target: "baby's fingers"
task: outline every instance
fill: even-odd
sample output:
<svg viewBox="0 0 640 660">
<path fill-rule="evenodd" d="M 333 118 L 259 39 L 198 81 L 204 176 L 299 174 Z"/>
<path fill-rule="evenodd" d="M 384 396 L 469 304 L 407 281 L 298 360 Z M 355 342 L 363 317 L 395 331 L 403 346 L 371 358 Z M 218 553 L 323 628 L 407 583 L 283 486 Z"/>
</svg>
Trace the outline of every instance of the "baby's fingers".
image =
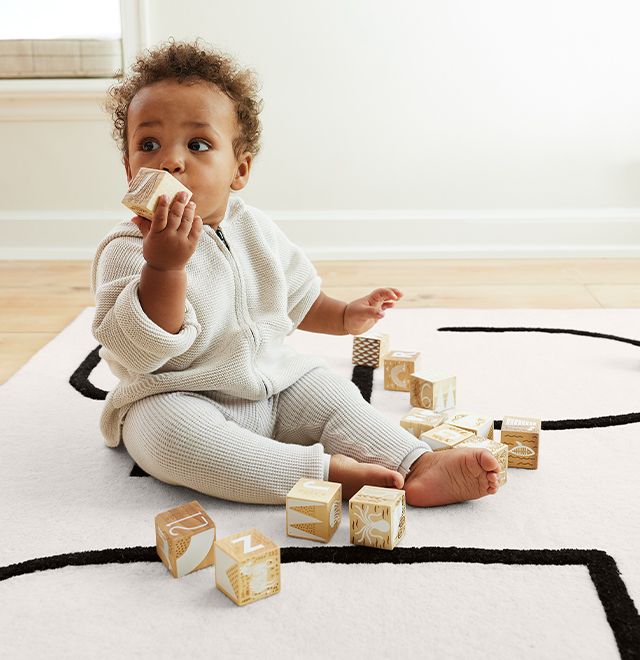
<svg viewBox="0 0 640 660">
<path fill-rule="evenodd" d="M 396 301 L 399 297 L 394 289 L 388 288 L 379 288 L 370 293 L 369 299 L 371 304 L 378 304 L 389 300 Z"/>
<path fill-rule="evenodd" d="M 167 227 L 168 205 L 168 196 L 163 194 L 159 197 L 152 217 L 150 229 L 154 232 L 161 232 Z"/>
<path fill-rule="evenodd" d="M 185 207 L 182 216 L 180 223 L 177 230 L 178 232 L 183 233 L 189 235 L 192 229 L 195 213 L 196 208 L 195 203 L 190 201 Z"/>
<path fill-rule="evenodd" d="M 194 219 L 192 223 L 190 232 L 188 236 L 190 240 L 191 239 L 196 242 L 198 241 L 200 235 L 202 230 L 203 224 L 202 218 L 198 214 Z"/>
</svg>

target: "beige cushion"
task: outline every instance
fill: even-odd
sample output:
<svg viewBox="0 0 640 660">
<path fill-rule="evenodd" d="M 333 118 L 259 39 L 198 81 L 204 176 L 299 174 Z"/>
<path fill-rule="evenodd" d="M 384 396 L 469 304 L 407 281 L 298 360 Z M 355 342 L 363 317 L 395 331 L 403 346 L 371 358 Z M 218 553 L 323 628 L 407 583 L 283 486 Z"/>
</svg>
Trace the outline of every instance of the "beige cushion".
<svg viewBox="0 0 640 660">
<path fill-rule="evenodd" d="M 0 78 L 62 78 L 113 77 L 122 67 L 121 40 L 79 39 L 43 39 L 41 40 L 0 40 Z"/>
</svg>

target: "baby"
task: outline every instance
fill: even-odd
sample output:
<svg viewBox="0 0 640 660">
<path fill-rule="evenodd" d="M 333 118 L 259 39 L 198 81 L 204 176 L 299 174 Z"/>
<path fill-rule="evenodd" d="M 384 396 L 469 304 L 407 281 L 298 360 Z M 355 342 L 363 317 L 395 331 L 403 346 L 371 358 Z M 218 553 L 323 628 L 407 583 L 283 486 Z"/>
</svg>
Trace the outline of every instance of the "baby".
<svg viewBox="0 0 640 660">
<path fill-rule="evenodd" d="M 200 44 L 171 42 L 139 57 L 130 75 L 111 88 L 108 104 L 129 182 L 142 166 L 168 171 L 194 193 L 188 204 L 180 193 L 174 200 L 160 199 L 151 220 L 137 216 L 116 226 L 99 244 L 92 268 L 92 287 L 96 301 L 93 335 L 102 344 L 101 355 L 120 382 L 107 396 L 100 427 L 109 447 L 123 443 L 134 461 L 152 477 L 217 497 L 240 502 L 282 504 L 290 488 L 302 477 L 340 482 L 345 500 L 366 484 L 405 489 L 408 504 L 431 507 L 480 497 L 498 492 L 498 462 L 485 448 L 436 452 L 368 405 L 352 382 L 330 371 L 319 357 L 298 354 L 282 340 L 297 328 L 310 332 L 357 335 L 368 331 L 403 294 L 395 288 L 380 288 L 348 304 L 325 295 L 312 263 L 265 214 L 234 195 L 248 184 L 252 163 L 259 150 L 261 103 L 255 77 L 228 57 Z"/>
</svg>

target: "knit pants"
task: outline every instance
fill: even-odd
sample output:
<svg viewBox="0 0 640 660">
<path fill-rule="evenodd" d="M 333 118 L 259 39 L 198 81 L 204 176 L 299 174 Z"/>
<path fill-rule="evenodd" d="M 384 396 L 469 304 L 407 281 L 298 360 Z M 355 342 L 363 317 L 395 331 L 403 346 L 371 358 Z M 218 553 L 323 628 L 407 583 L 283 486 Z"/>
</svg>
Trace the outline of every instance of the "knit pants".
<svg viewBox="0 0 640 660">
<path fill-rule="evenodd" d="M 288 492 L 301 477 L 327 480 L 330 455 L 340 453 L 362 462 L 379 464 L 406 474 L 412 462 L 430 448 L 407 431 L 381 414 L 363 399 L 357 387 L 350 381 L 324 368 L 315 368 L 289 387 L 268 399 L 252 401 L 230 397 L 217 392 L 174 392 L 149 396 L 133 404 L 125 417 L 122 432 L 123 441 L 131 457 L 147 473 L 163 482 L 184 486 L 217 498 L 250 503 L 283 504 Z"/>
</svg>

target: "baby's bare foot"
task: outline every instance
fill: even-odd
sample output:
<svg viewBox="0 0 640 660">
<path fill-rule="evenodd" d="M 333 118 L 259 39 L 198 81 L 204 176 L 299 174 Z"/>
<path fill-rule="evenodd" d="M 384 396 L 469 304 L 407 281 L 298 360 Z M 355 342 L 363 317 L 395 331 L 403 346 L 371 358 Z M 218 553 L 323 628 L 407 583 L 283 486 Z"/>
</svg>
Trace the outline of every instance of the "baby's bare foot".
<svg viewBox="0 0 640 660">
<path fill-rule="evenodd" d="M 407 503 L 416 506 L 436 506 L 480 498 L 486 495 L 495 494 L 499 488 L 498 481 L 499 464 L 493 455 L 486 449 L 462 448 L 425 453 L 415 462 L 406 478 L 404 487 Z"/>
<path fill-rule="evenodd" d="M 360 463 L 354 459 L 341 454 L 336 454 L 331 457 L 329 472 L 329 481 L 342 483 L 342 499 L 350 499 L 363 485 L 369 485 L 400 489 L 404 486 L 404 479 L 400 473 L 376 464 Z"/>
</svg>

